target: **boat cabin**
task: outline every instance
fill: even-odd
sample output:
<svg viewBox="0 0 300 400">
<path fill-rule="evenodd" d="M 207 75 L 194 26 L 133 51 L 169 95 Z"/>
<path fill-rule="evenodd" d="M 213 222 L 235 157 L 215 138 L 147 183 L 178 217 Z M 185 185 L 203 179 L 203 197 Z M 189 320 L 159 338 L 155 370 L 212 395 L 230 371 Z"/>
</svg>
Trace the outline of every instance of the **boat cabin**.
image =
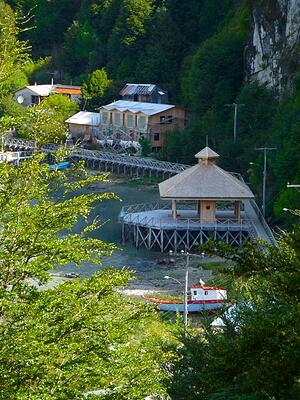
<svg viewBox="0 0 300 400">
<path fill-rule="evenodd" d="M 191 300 L 194 301 L 201 301 L 205 300 L 210 301 L 222 301 L 227 300 L 227 289 L 222 288 L 218 288 L 207 286 L 191 286 L 190 291 L 191 289 Z"/>
</svg>

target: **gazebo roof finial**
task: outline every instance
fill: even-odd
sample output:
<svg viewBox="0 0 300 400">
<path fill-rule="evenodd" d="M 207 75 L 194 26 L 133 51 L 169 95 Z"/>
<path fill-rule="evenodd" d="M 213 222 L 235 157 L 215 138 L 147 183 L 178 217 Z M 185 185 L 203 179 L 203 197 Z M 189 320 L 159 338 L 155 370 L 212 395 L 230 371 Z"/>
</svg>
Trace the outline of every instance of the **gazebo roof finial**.
<svg viewBox="0 0 300 400">
<path fill-rule="evenodd" d="M 201 151 L 196 154 L 195 153 L 195 158 L 198 158 L 200 163 L 201 160 L 209 160 L 213 161 L 220 156 L 219 155 L 218 153 L 217 153 L 207 146 L 206 147 L 201 150 Z"/>
</svg>

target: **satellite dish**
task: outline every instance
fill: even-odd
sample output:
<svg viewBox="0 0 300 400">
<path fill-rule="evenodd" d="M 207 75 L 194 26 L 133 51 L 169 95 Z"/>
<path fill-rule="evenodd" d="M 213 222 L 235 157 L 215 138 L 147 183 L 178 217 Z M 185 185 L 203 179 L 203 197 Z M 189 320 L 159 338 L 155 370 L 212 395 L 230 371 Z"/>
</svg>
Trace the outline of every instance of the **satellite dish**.
<svg viewBox="0 0 300 400">
<path fill-rule="evenodd" d="M 20 104 L 22 104 L 24 101 L 24 97 L 21 95 L 20 94 L 17 98 L 17 102 Z"/>
</svg>

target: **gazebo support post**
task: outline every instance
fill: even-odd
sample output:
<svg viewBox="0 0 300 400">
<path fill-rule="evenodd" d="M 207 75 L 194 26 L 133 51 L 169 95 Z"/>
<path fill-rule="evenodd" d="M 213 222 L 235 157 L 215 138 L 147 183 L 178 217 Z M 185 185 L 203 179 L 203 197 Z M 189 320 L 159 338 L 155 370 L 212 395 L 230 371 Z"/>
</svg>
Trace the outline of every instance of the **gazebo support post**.
<svg viewBox="0 0 300 400">
<path fill-rule="evenodd" d="M 197 213 L 199 217 L 200 219 L 201 217 L 201 200 L 197 200 Z"/>
<path fill-rule="evenodd" d="M 172 216 L 174 220 L 177 219 L 177 213 L 176 204 L 176 200 L 174 199 L 172 199 Z"/>
<path fill-rule="evenodd" d="M 239 201 L 235 201 L 234 214 L 235 218 L 239 221 L 240 221 L 241 213 L 241 202 Z"/>
</svg>

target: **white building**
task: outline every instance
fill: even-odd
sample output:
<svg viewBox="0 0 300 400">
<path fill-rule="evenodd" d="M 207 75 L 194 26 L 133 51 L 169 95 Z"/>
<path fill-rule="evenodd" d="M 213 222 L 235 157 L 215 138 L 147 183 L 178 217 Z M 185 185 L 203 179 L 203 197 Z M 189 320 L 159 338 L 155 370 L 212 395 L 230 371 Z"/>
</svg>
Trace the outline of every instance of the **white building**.
<svg viewBox="0 0 300 400">
<path fill-rule="evenodd" d="M 89 141 L 94 130 L 98 129 L 100 122 L 100 114 L 98 113 L 88 112 L 84 111 L 80 111 L 66 120 L 65 122 L 69 124 L 69 131 L 73 138 L 77 138 L 81 137 L 88 141 Z"/>
<path fill-rule="evenodd" d="M 29 85 L 19 89 L 14 92 L 14 96 L 16 101 L 20 104 L 24 106 L 32 106 L 40 104 L 43 98 L 47 97 L 51 94 L 61 94 L 68 97 L 73 101 L 77 103 L 81 101 L 82 95 L 80 86 L 75 86 L 56 84 L 45 84 L 41 85 Z"/>
</svg>

